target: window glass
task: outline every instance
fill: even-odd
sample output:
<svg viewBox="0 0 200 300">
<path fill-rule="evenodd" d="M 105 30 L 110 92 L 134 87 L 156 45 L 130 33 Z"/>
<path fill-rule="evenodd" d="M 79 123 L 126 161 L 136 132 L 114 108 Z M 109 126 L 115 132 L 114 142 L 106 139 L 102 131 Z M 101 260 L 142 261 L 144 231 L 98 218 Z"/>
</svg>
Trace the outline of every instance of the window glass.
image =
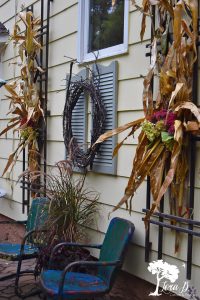
<svg viewBox="0 0 200 300">
<path fill-rule="evenodd" d="M 89 35 L 88 52 L 91 52 L 118 45 L 123 44 L 124 40 L 124 0 L 117 0 L 113 2 L 112 0 L 90 0 L 89 29 Z"/>
</svg>

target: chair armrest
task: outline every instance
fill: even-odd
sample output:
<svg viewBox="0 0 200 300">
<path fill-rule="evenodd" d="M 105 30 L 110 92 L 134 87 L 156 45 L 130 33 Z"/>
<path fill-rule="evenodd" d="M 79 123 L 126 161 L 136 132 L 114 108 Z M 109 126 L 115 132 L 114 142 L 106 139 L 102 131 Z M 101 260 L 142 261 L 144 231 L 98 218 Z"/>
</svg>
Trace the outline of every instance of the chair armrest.
<svg viewBox="0 0 200 300">
<path fill-rule="evenodd" d="M 24 226 L 27 222 L 27 220 L 19 221 L 11 220 L 7 221 L 9 220 L 5 221 L 0 221 L 0 224 L 24 224 Z"/>
<path fill-rule="evenodd" d="M 91 261 L 78 261 L 71 263 L 67 266 L 65 268 L 62 273 L 61 278 L 59 285 L 59 291 L 58 296 L 61 297 L 63 290 L 64 282 L 66 273 L 71 269 L 75 267 L 76 266 L 83 266 L 92 267 L 97 266 L 108 267 L 113 266 L 120 267 L 122 264 L 123 263 L 119 260 L 115 261 L 99 261 L 95 262 Z"/>
<path fill-rule="evenodd" d="M 62 242 L 64 243 L 60 243 L 55 246 L 52 251 L 51 254 L 49 262 L 49 266 L 50 266 L 53 259 L 55 253 L 59 248 L 64 246 L 65 247 L 77 247 L 92 248 L 101 249 L 102 245 L 100 244 L 82 244 L 76 243 Z"/>
<path fill-rule="evenodd" d="M 73 262 L 66 266 L 64 270 L 63 271 L 63 275 L 64 273 L 66 274 L 69 270 L 78 265 L 80 266 L 84 265 L 85 266 L 91 267 L 98 266 L 108 267 L 109 266 L 120 266 L 122 264 L 121 260 L 116 260 L 118 261 L 77 261 Z"/>
<path fill-rule="evenodd" d="M 36 232 L 45 232 L 49 231 L 45 229 L 43 230 L 39 230 L 35 229 L 37 230 L 32 230 L 26 233 L 21 243 L 20 254 L 21 257 L 24 253 L 24 248 L 26 240 L 32 235 Z"/>
</svg>

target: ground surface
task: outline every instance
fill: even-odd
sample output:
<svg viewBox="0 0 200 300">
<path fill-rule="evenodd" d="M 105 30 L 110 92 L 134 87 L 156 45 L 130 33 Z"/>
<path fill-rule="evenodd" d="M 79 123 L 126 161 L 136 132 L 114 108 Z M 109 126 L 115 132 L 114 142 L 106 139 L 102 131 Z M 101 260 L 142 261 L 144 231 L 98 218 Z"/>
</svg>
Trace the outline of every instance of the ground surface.
<svg viewBox="0 0 200 300">
<path fill-rule="evenodd" d="M 131 275 L 125 272 L 120 272 L 118 276 L 114 286 L 110 294 L 110 300 L 171 300 L 179 300 L 183 298 L 177 297 L 170 298 L 172 297 L 168 295 L 163 295 L 158 298 L 154 296 L 148 297 L 149 293 L 155 290 L 155 286 L 145 281 Z M 21 240 L 24 234 L 24 226 L 20 225 L 1 225 L 0 232 L 0 242 L 20 243 Z M 15 295 L 14 288 L 14 279 L 4 281 L 0 281 L 0 300 L 8 300 L 6 299 L 14 300 L 23 299 Z M 20 287 L 22 294 L 24 294 L 33 290 L 38 289 L 39 283 L 32 275 L 27 275 L 20 278 Z M 16 273 L 16 262 L 11 262 L 4 260 L 0 260 L 0 277 L 12 273 Z M 35 260 L 30 260 L 23 262 L 23 269 L 29 269 L 34 267 Z M 26 298 L 31 300 L 35 299 L 36 300 L 42 299 L 42 295 Z M 0 220 L 8 220 L 5 216 L 0 215 Z"/>
<path fill-rule="evenodd" d="M 131 275 L 124 272 L 121 272 L 117 278 L 116 282 L 110 294 L 110 300 L 157 300 L 157 297 L 148 297 L 149 293 L 155 290 L 155 287 L 151 284 Z M 0 300 L 6 300 L 8 299 L 13 300 L 23 299 L 15 295 L 14 288 L 14 279 L 9 280 L 3 281 L 0 282 Z M 28 275 L 21 277 L 20 284 L 20 291 L 24 294 L 31 291 L 38 289 L 39 284 L 37 280 L 31 275 Z M 7 275 L 16 271 L 16 262 L 10 262 L 0 259 L 0 276 Z M 29 269 L 34 266 L 36 260 L 31 260 L 23 262 L 23 269 Z M 182 298 L 177 297 L 172 297 L 168 295 L 159 296 L 159 300 L 168 300 L 166 299 L 177 300 Z M 31 300 L 35 299 L 36 300 L 42 299 L 42 295 L 35 296 L 30 297 L 26 298 Z"/>
</svg>

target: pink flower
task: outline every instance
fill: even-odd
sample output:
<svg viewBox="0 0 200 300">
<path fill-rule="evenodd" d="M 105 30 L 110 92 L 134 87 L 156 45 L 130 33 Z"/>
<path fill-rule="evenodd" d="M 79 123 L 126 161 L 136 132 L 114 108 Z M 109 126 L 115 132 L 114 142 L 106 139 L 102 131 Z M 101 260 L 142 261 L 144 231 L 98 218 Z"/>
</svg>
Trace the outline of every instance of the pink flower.
<svg viewBox="0 0 200 300">
<path fill-rule="evenodd" d="M 163 120 L 164 120 L 164 125 L 166 126 L 166 130 L 167 130 L 169 134 L 173 135 L 175 130 L 174 127 L 174 123 L 176 119 L 176 114 L 171 111 L 167 111 L 166 109 L 162 109 L 162 110 L 155 112 L 152 116 L 150 121 L 155 124 L 160 121 Z"/>
<path fill-rule="evenodd" d="M 155 112 L 152 117 L 151 120 L 152 123 L 156 123 L 158 121 L 165 119 L 167 112 L 167 110 L 163 109 L 163 110 Z"/>
<path fill-rule="evenodd" d="M 168 112 L 168 114 L 166 116 L 165 124 L 167 129 L 169 133 L 173 135 L 175 130 L 174 128 L 174 124 L 176 119 L 176 115 L 172 112 Z"/>
<path fill-rule="evenodd" d="M 168 133 L 172 135 L 174 135 L 175 130 L 174 125 L 171 125 L 168 129 Z"/>
</svg>

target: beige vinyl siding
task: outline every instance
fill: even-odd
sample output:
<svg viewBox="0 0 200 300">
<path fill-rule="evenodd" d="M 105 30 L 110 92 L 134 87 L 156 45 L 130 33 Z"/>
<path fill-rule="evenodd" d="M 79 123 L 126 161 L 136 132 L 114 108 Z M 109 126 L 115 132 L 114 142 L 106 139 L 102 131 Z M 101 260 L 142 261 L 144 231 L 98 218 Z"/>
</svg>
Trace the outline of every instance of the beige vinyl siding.
<svg viewBox="0 0 200 300">
<path fill-rule="evenodd" d="M 69 73 L 70 57 L 76 58 L 77 54 L 78 9 L 77 0 L 58 0 L 51 3 L 49 59 L 49 70 L 48 105 L 51 115 L 48 119 L 48 164 L 51 168 L 58 160 L 66 158 L 62 132 L 62 115 L 65 99 L 66 73 Z M 140 42 L 140 33 L 141 13 L 135 10 L 130 2 L 129 25 L 129 44 L 128 53 L 123 55 L 101 60 L 100 63 L 108 65 L 114 60 L 118 60 L 118 102 L 117 106 L 118 126 L 143 116 L 142 105 L 143 75 L 147 74 L 150 59 L 145 57 L 146 45 L 150 37 L 150 23 L 148 23 L 147 30 L 143 42 Z M 121 148 L 118 155 L 117 176 L 103 175 L 90 172 L 87 177 L 87 185 L 100 192 L 100 212 L 95 228 L 89 230 L 90 235 L 94 242 L 101 241 L 109 223 L 108 214 L 122 197 L 131 171 L 133 157 L 136 149 L 138 132 L 134 138 L 130 137 Z M 138 190 L 133 199 L 133 211 L 130 216 L 124 207 L 113 213 L 111 217 L 118 216 L 123 217 L 132 221 L 136 228 L 133 244 L 130 248 L 124 267 L 127 271 L 147 280 L 154 281 L 154 277 L 146 271 L 147 265 L 144 261 L 144 241 L 145 231 L 142 210 L 145 206 L 146 190 L 146 182 Z M 25 219 L 21 211 L 21 203 L 22 195 L 19 182 L 17 184 L 18 176 L 22 171 L 22 156 L 19 160 L 10 176 L 11 180 L 0 178 L 0 187 L 5 189 L 8 193 L 5 199 L 0 199 L 0 212 L 14 219 Z M 12 0 L 4 1 L 0 0 L 0 10 L 1 20 L 11 33 L 15 20 L 15 7 L 14 3 L 18 2 L 18 12 L 23 2 L 27 6 L 35 2 L 35 17 L 40 12 L 40 1 L 26 0 Z M 186 236 L 183 235 L 180 254 L 174 256 L 174 233 L 165 229 L 163 252 L 167 261 L 181 266 L 186 257 Z M 4 79 L 10 80 L 19 75 L 19 71 L 16 65 L 12 65 L 14 55 L 18 60 L 16 51 L 10 43 L 1 58 L 2 64 L 2 75 Z M 15 148 L 18 137 L 10 132 L 5 136 L 0 138 L 0 175 L 5 167 L 9 153 Z M 193 257 L 194 266 L 192 283 L 198 288 L 197 279 L 200 275 L 200 259 L 198 253 L 200 239 L 195 238 Z M 5 98 L 5 89 L 2 87 L 0 106 L 0 128 L 5 128 L 9 103 Z M 200 219 L 200 177 L 199 173 L 200 167 L 199 158 L 196 170 L 195 211 L 195 218 Z M 152 225 L 151 234 L 152 249 L 151 260 L 156 259 L 158 227 Z M 78 73 L 83 67 L 76 64 L 72 73 Z M 185 270 L 181 270 L 180 283 L 184 282 Z M 118 142 L 124 137 L 124 133 L 118 137 Z M 170 211 L 165 200 L 166 212 Z M 200 157 L 199 148 L 196 156 Z"/>
</svg>

